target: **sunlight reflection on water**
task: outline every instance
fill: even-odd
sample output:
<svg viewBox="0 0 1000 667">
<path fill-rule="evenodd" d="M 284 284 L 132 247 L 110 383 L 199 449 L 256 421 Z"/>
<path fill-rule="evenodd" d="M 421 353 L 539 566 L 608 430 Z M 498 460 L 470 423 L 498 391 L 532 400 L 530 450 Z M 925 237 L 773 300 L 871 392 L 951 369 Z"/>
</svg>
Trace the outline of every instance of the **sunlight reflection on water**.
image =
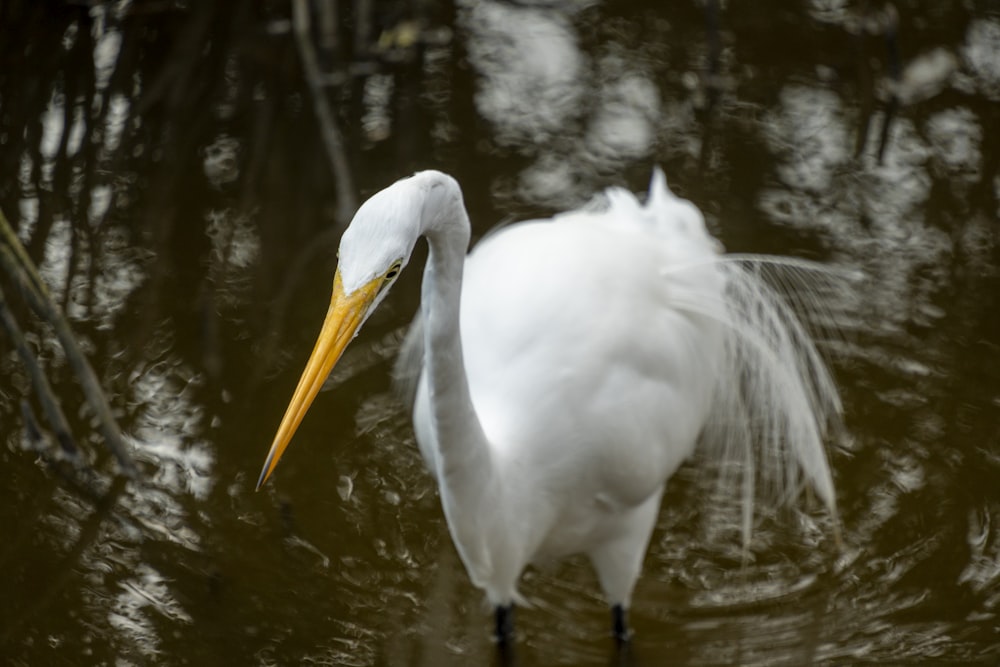
<svg viewBox="0 0 1000 667">
<path fill-rule="evenodd" d="M 585 61 L 567 17 L 547 9 L 511 6 L 493 2 L 472 3 L 466 10 L 465 25 L 476 37 L 468 42 L 470 61 L 484 79 L 476 97 L 478 110 L 494 124 L 497 142 L 504 144 L 544 143 L 563 132 L 565 127 L 581 112 L 581 97 L 587 92 L 580 79 L 584 75 Z"/>
</svg>

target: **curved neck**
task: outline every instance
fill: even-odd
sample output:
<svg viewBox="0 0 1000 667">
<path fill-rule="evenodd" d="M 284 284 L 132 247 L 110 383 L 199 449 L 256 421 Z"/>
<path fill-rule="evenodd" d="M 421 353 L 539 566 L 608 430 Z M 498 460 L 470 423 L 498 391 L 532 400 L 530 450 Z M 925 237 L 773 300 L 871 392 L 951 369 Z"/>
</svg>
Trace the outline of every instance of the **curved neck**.
<svg viewBox="0 0 1000 667">
<path fill-rule="evenodd" d="M 463 270 L 470 237 L 470 225 L 459 187 L 454 180 L 442 174 L 445 180 L 436 182 L 428 191 L 422 209 L 422 233 L 428 239 L 429 251 L 422 284 L 421 307 L 424 324 L 424 370 L 427 378 L 433 425 L 437 439 L 440 457 L 439 479 L 453 486 L 480 483 L 489 472 L 488 449 L 483 431 L 473 405 L 464 363 L 460 326 L 460 308 Z"/>
</svg>

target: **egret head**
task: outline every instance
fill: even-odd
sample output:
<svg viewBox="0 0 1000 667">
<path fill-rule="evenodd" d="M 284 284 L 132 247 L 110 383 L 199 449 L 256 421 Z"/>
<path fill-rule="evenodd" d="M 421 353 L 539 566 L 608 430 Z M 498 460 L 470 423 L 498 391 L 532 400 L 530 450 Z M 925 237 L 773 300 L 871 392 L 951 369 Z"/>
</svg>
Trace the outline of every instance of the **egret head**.
<svg viewBox="0 0 1000 667">
<path fill-rule="evenodd" d="M 341 239 L 338 255 L 338 273 L 341 279 L 344 293 L 350 295 L 375 283 L 379 290 L 379 295 L 383 296 L 409 258 L 420 232 L 421 202 L 419 197 L 420 191 L 412 182 L 412 177 L 399 181 L 374 195 L 362 204 Z M 377 305 L 379 298 L 372 305 Z"/>
<path fill-rule="evenodd" d="M 336 362 L 369 315 L 381 302 L 405 265 L 422 230 L 423 208 L 427 201 L 428 179 L 424 172 L 398 182 L 374 195 L 360 207 L 341 239 L 330 306 L 315 346 L 280 425 L 266 460 L 257 485 L 258 489 L 268 478 Z"/>
</svg>

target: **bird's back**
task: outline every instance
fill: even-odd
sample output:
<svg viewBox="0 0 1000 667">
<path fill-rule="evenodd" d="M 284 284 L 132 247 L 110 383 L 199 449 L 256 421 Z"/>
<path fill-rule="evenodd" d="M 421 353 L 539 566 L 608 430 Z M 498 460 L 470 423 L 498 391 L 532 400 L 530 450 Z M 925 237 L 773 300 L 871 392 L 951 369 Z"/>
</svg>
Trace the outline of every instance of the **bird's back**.
<svg viewBox="0 0 1000 667">
<path fill-rule="evenodd" d="M 608 504 L 629 507 L 643 503 L 691 453 L 710 408 L 722 335 L 720 328 L 723 283 L 716 264 L 716 242 L 706 233 L 696 208 L 655 187 L 648 203 L 642 207 L 629 192 L 610 191 L 606 209 L 566 214 L 555 219 L 513 225 L 485 239 L 467 259 L 463 290 L 461 324 L 466 367 L 475 408 L 498 461 L 518 467 L 531 483 L 570 503 L 597 496 Z"/>
</svg>

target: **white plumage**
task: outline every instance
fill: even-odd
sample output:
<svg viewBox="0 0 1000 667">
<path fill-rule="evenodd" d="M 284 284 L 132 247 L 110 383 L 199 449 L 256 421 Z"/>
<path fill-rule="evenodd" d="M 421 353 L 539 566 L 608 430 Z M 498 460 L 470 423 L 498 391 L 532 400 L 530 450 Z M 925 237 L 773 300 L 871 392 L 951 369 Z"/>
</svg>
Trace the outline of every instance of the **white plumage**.
<svg viewBox="0 0 1000 667">
<path fill-rule="evenodd" d="M 414 383 L 413 421 L 420 449 L 438 483 L 449 530 L 470 577 L 497 609 L 497 633 L 504 642 L 511 631 L 510 606 L 519 599 L 517 583 L 526 564 L 582 552 L 591 559 L 612 610 L 615 635 L 626 638 L 625 616 L 667 481 L 701 442 L 744 466 L 744 530 L 749 531 L 755 477 L 776 470 L 778 479 L 796 490 L 802 472 L 833 512 L 834 490 L 821 439 L 825 424 L 840 414 L 838 394 L 808 335 L 789 308 L 752 269 L 768 260 L 757 257 L 729 258 L 706 229 L 699 210 L 671 193 L 657 169 L 645 205 L 620 188 L 606 191 L 603 203 L 544 220 L 513 224 L 487 236 L 466 258 L 470 229 L 458 183 L 442 172 L 423 171 L 376 194 L 361 207 L 342 239 L 330 314 L 270 451 L 259 485 L 267 478 L 333 364 L 406 263 L 418 236 L 427 237 L 430 250 L 423 280 L 421 311 L 401 353 L 398 374 Z"/>
</svg>

